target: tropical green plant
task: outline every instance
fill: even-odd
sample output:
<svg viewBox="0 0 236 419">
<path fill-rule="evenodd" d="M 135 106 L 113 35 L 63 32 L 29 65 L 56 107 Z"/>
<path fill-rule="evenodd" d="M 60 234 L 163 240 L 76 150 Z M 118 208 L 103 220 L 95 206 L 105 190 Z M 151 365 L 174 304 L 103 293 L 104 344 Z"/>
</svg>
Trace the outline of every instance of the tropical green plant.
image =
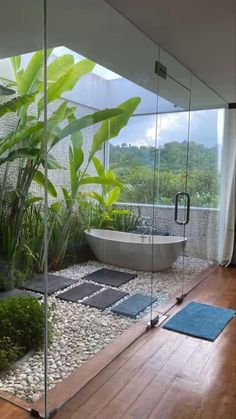
<svg viewBox="0 0 236 419">
<path fill-rule="evenodd" d="M 114 185 L 102 183 L 101 187 L 101 191 L 94 191 L 87 193 L 88 197 L 96 201 L 96 206 L 94 207 L 94 211 L 96 215 L 93 219 L 97 221 L 94 227 L 101 228 L 108 228 L 113 229 L 114 227 L 113 223 L 114 217 L 119 215 L 124 216 L 129 215 L 129 210 L 119 209 L 115 208 L 114 205 L 117 201 L 120 195 L 121 191 L 125 186 L 122 182 L 120 185 Z M 99 159 L 94 156 L 92 160 L 98 175 L 104 178 L 110 179 L 114 181 L 117 181 L 115 172 L 111 170 L 107 170 L 107 173 Z"/>
<path fill-rule="evenodd" d="M 20 356 L 22 352 L 22 348 L 21 348 L 14 343 L 9 337 L 2 337 L 4 338 L 0 338 L 0 372 L 8 369 Z"/>
<path fill-rule="evenodd" d="M 20 258 L 19 267 L 26 277 L 30 276 L 33 272 L 37 271 L 39 261 L 41 256 L 43 239 L 44 235 L 44 224 L 43 207 L 42 203 L 31 203 L 25 210 L 21 231 L 21 240 L 22 246 L 20 249 Z"/>
<path fill-rule="evenodd" d="M 90 228 L 93 224 L 93 217 L 94 213 L 92 203 L 87 201 L 83 196 L 81 192 L 79 194 L 71 216 L 70 227 L 70 233 L 64 257 L 59 266 L 67 266 L 68 264 L 82 262 L 87 260 L 91 257 L 91 253 L 87 244 L 84 231 Z M 48 254 L 48 264 L 50 268 L 53 268 L 54 260 L 65 218 L 65 205 L 62 203 L 60 210 L 54 214 L 50 209 L 49 214 L 49 226 L 50 236 Z M 43 266 L 42 262 L 40 270 Z"/>
<path fill-rule="evenodd" d="M 44 339 L 44 306 L 36 298 L 29 296 L 25 297 L 15 297 L 0 301 L 0 370 L 7 367 L 18 358 L 31 349 L 38 349 L 42 347 Z M 54 316 L 52 307 L 49 308 L 48 323 L 48 337 L 50 343 L 53 335 Z"/>
<path fill-rule="evenodd" d="M 137 209 L 137 213 L 136 213 L 132 210 L 132 206 L 128 208 L 128 212 L 127 214 L 121 213 L 117 213 L 113 214 L 112 228 L 115 230 L 120 231 L 128 232 L 135 231 L 141 221 L 141 211 L 139 207 Z"/>
<path fill-rule="evenodd" d="M 0 219 L 5 209 L 6 197 L 8 189 L 7 183 L 12 162 L 17 166 L 17 175 L 11 196 L 10 211 L 6 211 L 8 215 L 7 223 L 10 238 L 3 251 L 2 257 L 12 261 L 12 266 L 18 263 L 18 249 L 22 246 L 21 239 L 21 232 L 26 209 L 31 201 L 30 188 L 33 181 L 44 187 L 46 181 L 42 169 L 45 165 L 45 149 L 47 137 L 47 165 L 49 170 L 60 169 L 61 166 L 52 154 L 53 148 L 66 137 L 71 136 L 70 159 L 71 191 L 63 190 L 66 206 L 66 216 L 70 217 L 80 184 L 92 183 L 92 179 L 86 175 L 86 171 L 95 153 L 102 148 L 103 143 L 108 139 L 107 128 L 111 126 L 111 137 L 117 135 L 120 129 L 125 126 L 133 111 L 136 107 L 139 99 L 134 99 L 133 107 L 128 101 L 115 109 L 108 109 L 96 112 L 77 119 L 76 114 L 76 108 L 69 105 L 67 101 L 57 103 L 63 93 L 74 88 L 80 78 L 92 70 L 95 64 L 87 59 L 75 63 L 73 55 L 67 54 L 49 62 L 47 71 L 48 75 L 47 98 L 47 104 L 54 103 L 55 110 L 52 115 L 47 118 L 47 136 L 45 135 L 45 127 L 43 121 L 44 104 L 43 91 L 43 52 L 39 51 L 32 55 L 28 65 L 24 68 L 21 61 L 21 57 L 13 57 L 12 64 L 16 81 L 15 85 L 17 96 L 0 106 L 0 118 L 10 112 L 15 112 L 17 119 L 15 128 L 11 133 L 0 139 L 0 165 L 4 165 L 4 172 L 0 196 Z M 101 126 L 95 135 L 88 162 L 84 170 L 80 170 L 84 159 L 81 143 L 82 135 L 80 131 L 87 127 L 102 122 Z M 69 218 L 66 222 L 62 232 L 61 238 L 68 242 Z M 49 194 L 56 198 L 57 192 L 50 180 L 46 180 Z M 102 179 L 93 179 L 93 183 L 100 183 Z M 34 202 L 41 201 L 41 197 L 34 197 Z M 31 105 L 38 111 L 32 112 Z M 61 261 L 64 250 L 59 257 Z M 48 56 L 52 55 L 50 49 Z"/>
</svg>

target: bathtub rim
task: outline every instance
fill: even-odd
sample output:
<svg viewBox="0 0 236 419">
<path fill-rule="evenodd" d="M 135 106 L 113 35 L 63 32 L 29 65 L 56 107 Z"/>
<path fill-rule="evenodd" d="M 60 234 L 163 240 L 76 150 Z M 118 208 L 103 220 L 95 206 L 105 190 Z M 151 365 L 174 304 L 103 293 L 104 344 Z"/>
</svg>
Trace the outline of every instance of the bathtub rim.
<svg viewBox="0 0 236 419">
<path fill-rule="evenodd" d="M 154 240 L 149 240 L 150 235 L 143 235 L 130 232 L 126 232 L 114 230 L 104 229 L 96 229 L 92 228 L 94 229 L 88 229 L 84 231 L 85 235 L 91 237 L 105 241 L 117 242 L 131 244 L 144 245 L 142 244 L 149 245 L 162 245 L 160 246 L 179 244 L 186 244 L 187 240 L 187 237 L 181 236 L 172 236 L 152 235 L 150 236 L 158 239 L 159 238 L 165 238 L 165 242 L 154 242 Z M 131 235 L 134 237 L 137 236 L 137 239 L 143 237 L 147 240 L 139 241 L 141 240 L 134 241 L 128 240 L 126 241 L 121 238 L 115 237 L 106 237 L 92 233 L 98 231 L 103 232 L 120 233 L 124 234 Z M 175 240 L 172 239 L 175 238 Z"/>
</svg>

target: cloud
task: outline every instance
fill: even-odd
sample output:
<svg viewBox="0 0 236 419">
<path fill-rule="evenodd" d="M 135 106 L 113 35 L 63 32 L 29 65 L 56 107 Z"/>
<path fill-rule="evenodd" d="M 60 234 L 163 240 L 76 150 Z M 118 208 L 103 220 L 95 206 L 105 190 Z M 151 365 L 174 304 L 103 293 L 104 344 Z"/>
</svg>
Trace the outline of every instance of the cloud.
<svg viewBox="0 0 236 419">
<path fill-rule="evenodd" d="M 187 116 L 185 113 L 179 114 L 163 114 L 158 116 L 155 120 L 151 127 L 147 128 L 143 137 L 139 137 L 134 140 L 131 144 L 138 146 L 153 146 L 160 147 L 164 143 L 169 142 L 180 139 L 181 141 L 185 140 L 183 131 L 186 131 L 187 136 L 188 124 Z"/>
<path fill-rule="evenodd" d="M 176 141 L 182 142 L 188 140 L 203 144 L 210 148 L 216 144 L 218 139 L 219 143 L 222 136 L 223 124 L 223 115 L 221 115 L 221 111 L 213 110 L 208 110 L 206 111 L 195 111 L 190 114 L 187 112 L 180 112 L 165 114 L 159 114 L 157 118 L 153 115 L 135 117 L 131 118 L 127 126 L 123 129 L 118 137 L 111 142 L 114 144 L 120 144 L 125 143 L 137 146 L 153 146 L 160 147 L 169 142 Z"/>
</svg>

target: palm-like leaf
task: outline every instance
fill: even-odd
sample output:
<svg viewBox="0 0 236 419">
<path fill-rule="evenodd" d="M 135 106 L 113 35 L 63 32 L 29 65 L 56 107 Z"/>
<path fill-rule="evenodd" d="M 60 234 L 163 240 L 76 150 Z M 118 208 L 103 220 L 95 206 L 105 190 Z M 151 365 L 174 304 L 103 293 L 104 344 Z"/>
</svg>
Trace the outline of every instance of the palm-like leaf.
<svg viewBox="0 0 236 419">
<path fill-rule="evenodd" d="M 17 133 L 14 132 L 10 134 L 4 138 L 0 140 L 0 156 L 6 151 L 10 149 L 14 146 L 18 144 L 22 141 L 30 138 L 30 136 L 36 132 L 37 132 L 43 128 L 43 123 L 41 122 L 37 122 L 37 123 L 27 126 L 26 126 L 22 129 L 16 132 Z"/>
<path fill-rule="evenodd" d="M 19 148 L 17 149 L 12 151 L 5 157 L 0 159 L 0 165 L 1 165 L 7 162 L 11 162 L 17 159 L 27 159 L 34 160 L 39 158 L 39 149 L 35 148 L 29 149 L 31 148 Z"/>
<path fill-rule="evenodd" d="M 85 59 L 73 65 L 69 70 L 53 83 L 48 86 L 47 97 L 47 102 L 49 103 L 56 99 L 60 98 L 62 94 L 73 89 L 81 77 L 92 71 L 95 65 L 92 61 Z M 43 97 L 38 104 L 39 114 L 43 108 L 44 102 Z"/>
<path fill-rule="evenodd" d="M 113 109 L 108 109 L 89 114 L 77 120 L 75 120 L 67 125 L 66 127 L 61 130 L 59 135 L 55 138 L 53 142 L 53 146 L 63 139 L 79 131 L 88 127 L 109 119 L 109 120 L 122 114 L 123 114 L 123 110 L 118 108 L 111 108 Z"/>
<path fill-rule="evenodd" d="M 48 85 L 49 85 L 55 82 L 65 75 L 69 71 L 70 71 L 74 64 L 74 59 L 73 55 L 69 54 L 64 54 L 66 55 L 60 56 L 55 59 L 48 65 L 47 70 L 47 81 Z"/>
<path fill-rule="evenodd" d="M 119 105 L 117 109 L 119 109 L 123 112 L 115 118 L 113 118 L 110 120 L 105 120 L 99 129 L 94 136 L 92 146 L 90 152 L 90 159 L 91 161 L 97 151 L 101 150 L 104 143 L 108 140 L 117 136 L 122 128 L 126 126 L 130 118 L 133 114 L 139 104 L 141 99 L 139 97 L 135 97 L 130 99 Z"/>
<path fill-rule="evenodd" d="M 1 117 L 7 113 L 11 112 L 15 112 L 20 108 L 25 105 L 27 106 L 35 101 L 35 94 L 29 94 L 31 95 L 25 94 L 27 95 L 19 96 L 18 97 L 8 101 L 1 105 L 0 106 L 0 117 Z"/>
<path fill-rule="evenodd" d="M 46 181 L 44 174 L 40 171 L 38 170 L 37 169 L 33 178 L 33 181 L 39 185 L 39 186 L 44 187 L 47 185 L 48 191 L 51 196 L 55 198 L 57 197 L 57 193 L 55 188 L 51 181 L 48 178 Z"/>
</svg>

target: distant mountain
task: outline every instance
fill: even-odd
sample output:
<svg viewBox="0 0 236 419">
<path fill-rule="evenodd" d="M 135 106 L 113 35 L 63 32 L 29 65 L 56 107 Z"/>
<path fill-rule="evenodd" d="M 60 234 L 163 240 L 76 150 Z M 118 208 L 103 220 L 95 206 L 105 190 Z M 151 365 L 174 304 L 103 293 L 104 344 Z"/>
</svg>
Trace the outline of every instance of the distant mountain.
<svg viewBox="0 0 236 419">
<path fill-rule="evenodd" d="M 112 166 L 116 165 L 134 167 L 144 166 L 148 168 L 154 167 L 155 161 L 158 162 L 158 166 L 160 170 L 184 171 L 186 168 L 187 153 L 188 155 L 188 166 L 189 170 L 202 169 L 213 170 L 217 170 L 218 166 L 218 146 L 207 147 L 201 144 L 191 141 L 188 145 L 186 141 L 180 142 L 175 141 L 173 142 L 169 142 L 165 144 L 158 150 L 153 147 L 140 146 L 140 147 L 132 145 L 127 146 L 125 143 L 116 146 L 111 144 L 110 153 L 110 165 Z"/>
</svg>

